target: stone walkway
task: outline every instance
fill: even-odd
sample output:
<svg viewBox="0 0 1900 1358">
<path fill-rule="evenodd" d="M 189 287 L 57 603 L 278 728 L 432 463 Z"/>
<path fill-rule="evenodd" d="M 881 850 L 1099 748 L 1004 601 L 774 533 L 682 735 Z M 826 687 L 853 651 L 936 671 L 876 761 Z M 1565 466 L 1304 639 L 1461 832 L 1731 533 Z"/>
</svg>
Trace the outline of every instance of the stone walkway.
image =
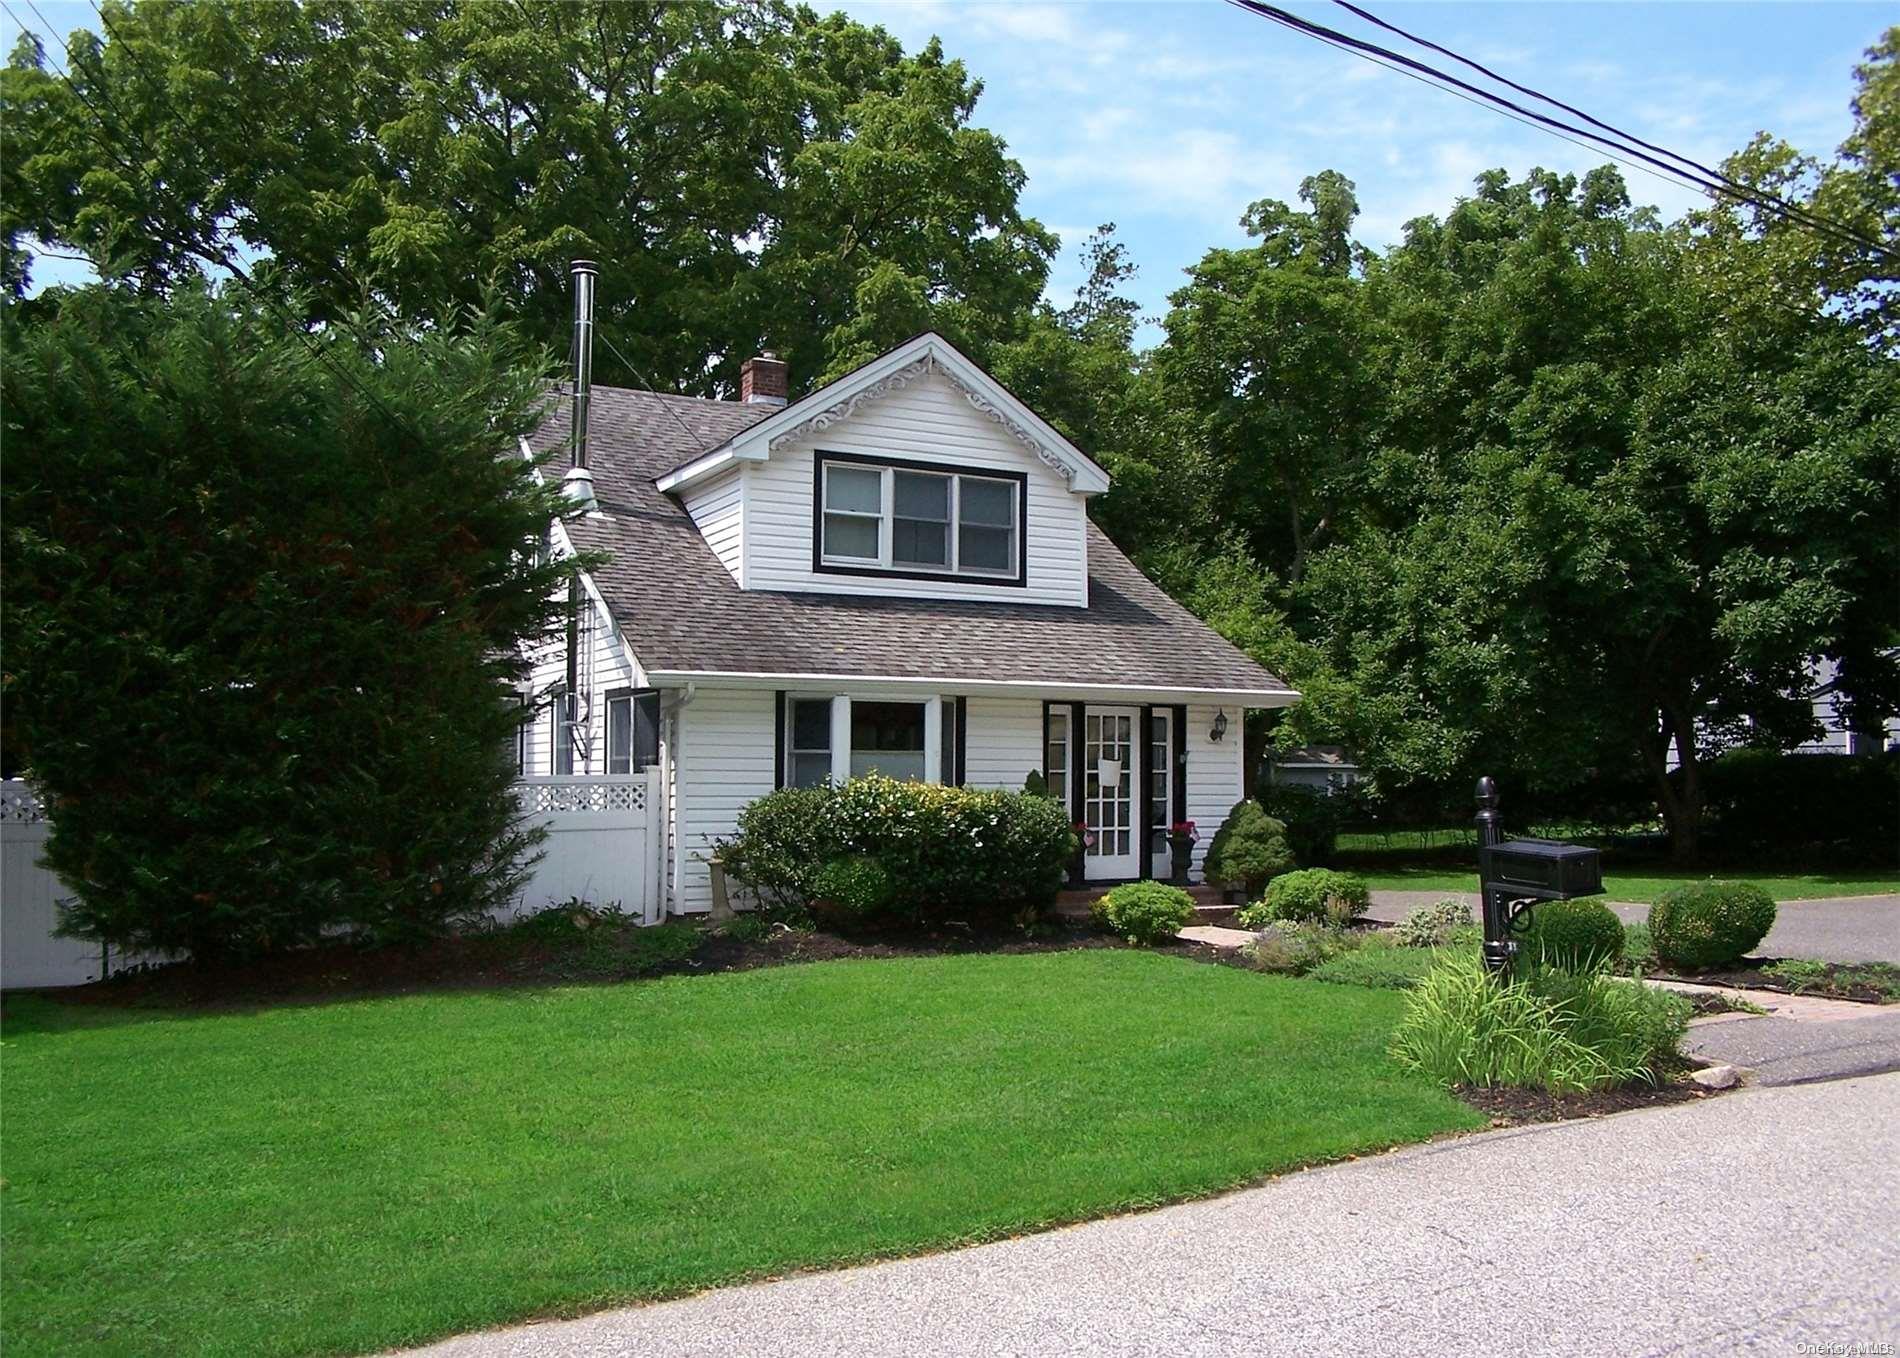
<svg viewBox="0 0 1900 1358">
<path fill-rule="evenodd" d="M 1253 939 L 1254 934 L 1247 930 L 1221 926 L 1190 926 L 1180 930 L 1177 936 L 1180 940 L 1226 949 L 1237 949 Z"/>
</svg>

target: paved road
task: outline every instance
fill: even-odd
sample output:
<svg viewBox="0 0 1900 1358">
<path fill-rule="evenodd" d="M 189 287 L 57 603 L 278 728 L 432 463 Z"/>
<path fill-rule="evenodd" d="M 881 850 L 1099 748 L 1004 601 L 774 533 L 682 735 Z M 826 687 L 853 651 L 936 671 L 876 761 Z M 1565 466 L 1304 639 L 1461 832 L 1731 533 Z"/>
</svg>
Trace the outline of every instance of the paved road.
<svg viewBox="0 0 1900 1358">
<path fill-rule="evenodd" d="M 1674 1355 L 1795 1352 L 1801 1343 L 1900 1343 L 1900 1075 L 1757 1091 L 1606 1119 L 1495 1132 L 1304 1173 L 1222 1198 L 936 1256 L 705 1294 L 677 1302 L 453 1340 L 429 1351 L 444 1358 L 605 1358 L 609 1355 L 898 1356 L 935 1355 L 1143 1355 L 1152 1358 L 1340 1352 L 1496 1354 L 1563 1352 Z"/>
<path fill-rule="evenodd" d="M 1787 1085 L 1861 1075 L 1900 1071 L 1900 1010 L 1868 1008 L 1866 1016 L 1831 1022 L 1806 1022 L 1784 1017 L 1729 1018 L 1692 1027 L 1683 1044 L 1685 1051 L 1711 1063 L 1728 1063 L 1753 1069 L 1755 1082 L 1764 1085 Z"/>
<path fill-rule="evenodd" d="M 1900 894 L 1780 902 L 1775 926 L 1757 951 L 1764 956 L 1803 957 L 1837 962 L 1900 961 Z M 1373 891 L 1369 917 L 1396 922 L 1414 906 L 1443 898 L 1447 892 Z M 1625 922 L 1646 921 L 1649 907 L 1641 904 L 1610 903 Z M 1461 897 L 1475 910 L 1475 894 Z"/>
</svg>

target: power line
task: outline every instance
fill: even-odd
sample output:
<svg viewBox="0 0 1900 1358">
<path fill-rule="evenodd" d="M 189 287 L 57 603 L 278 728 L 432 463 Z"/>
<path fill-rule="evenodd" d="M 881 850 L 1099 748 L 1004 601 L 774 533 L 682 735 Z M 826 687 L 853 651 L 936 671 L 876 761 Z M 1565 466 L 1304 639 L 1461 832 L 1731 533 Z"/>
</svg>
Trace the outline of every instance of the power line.
<svg viewBox="0 0 1900 1358">
<path fill-rule="evenodd" d="M 1357 51 L 1346 44 L 1315 34 L 1318 40 L 1350 55 L 1358 56 L 1387 70 L 1478 107 L 1483 108 L 1538 131 L 1546 133 L 1595 155 L 1601 155 L 1621 165 L 1675 187 L 1693 189 L 1706 192 L 1706 186 L 1687 174 L 1667 173 L 1618 155 L 1601 147 L 1540 125 L 1527 118 L 1421 75 L 1375 56 Z"/>
<path fill-rule="evenodd" d="M 1702 174 L 1719 180 L 1734 190 L 1759 194 L 1805 224 L 1822 229 L 1834 228 L 1859 238 L 1859 233 L 1847 225 L 1823 216 L 1768 190 L 1745 184 L 1722 171 L 1643 139 L 1601 120 L 1574 106 L 1502 75 L 1473 59 L 1397 26 L 1348 0 L 1334 0 L 1335 4 L 1362 19 L 1418 45 L 1446 56 L 1509 88 L 1562 110 L 1625 141 L 1681 163 Z"/>
<path fill-rule="evenodd" d="M 1570 132 L 1638 159 L 1657 169 L 1689 181 L 1708 194 L 1736 198 L 1805 225 L 1838 243 L 1849 244 L 1894 258 L 1895 253 L 1882 244 L 1831 221 L 1813 218 L 1804 221 L 1790 212 L 1789 207 L 1744 186 L 1737 188 L 1713 182 L 1605 135 L 1555 119 L 1405 55 L 1308 20 L 1262 0 L 1228 0 L 1237 7 L 1310 37 L 1349 49 L 1370 61 L 1383 57 L 1447 87 L 1455 87 L 1500 110 L 1514 112 L 1559 135 Z"/>
<path fill-rule="evenodd" d="M 647 389 L 656 396 L 663 395 L 655 386 L 612 342 L 605 332 L 596 325 L 595 331 L 613 354 L 641 381 L 647 384 Z M 661 399 L 660 404 L 695 447 L 704 438 L 690 429 L 667 401 Z"/>
</svg>

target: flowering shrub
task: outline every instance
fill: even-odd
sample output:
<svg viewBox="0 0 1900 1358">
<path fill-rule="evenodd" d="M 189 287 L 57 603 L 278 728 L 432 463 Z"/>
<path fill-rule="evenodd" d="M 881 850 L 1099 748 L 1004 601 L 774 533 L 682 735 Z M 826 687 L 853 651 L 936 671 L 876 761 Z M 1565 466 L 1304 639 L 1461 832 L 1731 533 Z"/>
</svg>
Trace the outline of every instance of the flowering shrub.
<svg viewBox="0 0 1900 1358">
<path fill-rule="evenodd" d="M 1423 948 L 1442 946 L 1450 942 L 1454 931 L 1472 925 L 1472 912 L 1464 901 L 1455 897 L 1448 897 L 1438 901 L 1413 907 L 1396 927 L 1395 933 L 1400 946 Z"/>
<path fill-rule="evenodd" d="M 755 801 L 741 812 L 735 836 L 719 848 L 728 873 L 778 909 L 801 909 L 820 899 L 820 874 L 838 859 L 874 858 L 889 881 L 889 899 L 875 914 L 924 922 L 951 916 L 1007 913 L 1048 903 L 1062 884 L 1067 863 L 1075 850 L 1075 838 L 1061 804 L 1032 794 L 902 782 L 875 774 L 834 786 L 779 790 Z"/>
</svg>

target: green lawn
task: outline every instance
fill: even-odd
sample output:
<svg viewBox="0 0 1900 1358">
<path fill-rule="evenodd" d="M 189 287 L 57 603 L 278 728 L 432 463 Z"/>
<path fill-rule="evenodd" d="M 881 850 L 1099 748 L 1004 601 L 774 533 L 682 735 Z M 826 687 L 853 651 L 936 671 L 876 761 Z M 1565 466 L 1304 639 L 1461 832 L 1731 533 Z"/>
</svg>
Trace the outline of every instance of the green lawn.
<svg viewBox="0 0 1900 1358">
<path fill-rule="evenodd" d="M 1604 890 L 1608 900 L 1650 904 L 1664 891 L 1683 882 L 1712 878 L 1755 882 L 1779 900 L 1900 893 L 1900 873 L 1861 872 L 1796 874 L 1778 873 L 1677 871 L 1649 866 L 1638 872 L 1605 871 Z M 1363 877 L 1371 889 L 1381 889 L 1477 893 L 1476 867 L 1455 870 L 1443 864 L 1384 866 L 1349 863 L 1348 869 Z"/>
<path fill-rule="evenodd" d="M 1274 1170 L 1477 1125 L 1483 1119 L 1437 1087 L 1398 1074 L 1383 1052 L 1403 996 L 1271 977 L 1135 951 L 1089 951 L 813 964 L 613 986 L 446 994 L 197 1017 L 101 1013 L 19 996 L 8 999 L 1 1345 L 10 1352 L 285 1354 L 367 1351 L 538 1314 L 578 1311 L 791 1269 L 968 1242 L 1229 1187 Z"/>
</svg>

